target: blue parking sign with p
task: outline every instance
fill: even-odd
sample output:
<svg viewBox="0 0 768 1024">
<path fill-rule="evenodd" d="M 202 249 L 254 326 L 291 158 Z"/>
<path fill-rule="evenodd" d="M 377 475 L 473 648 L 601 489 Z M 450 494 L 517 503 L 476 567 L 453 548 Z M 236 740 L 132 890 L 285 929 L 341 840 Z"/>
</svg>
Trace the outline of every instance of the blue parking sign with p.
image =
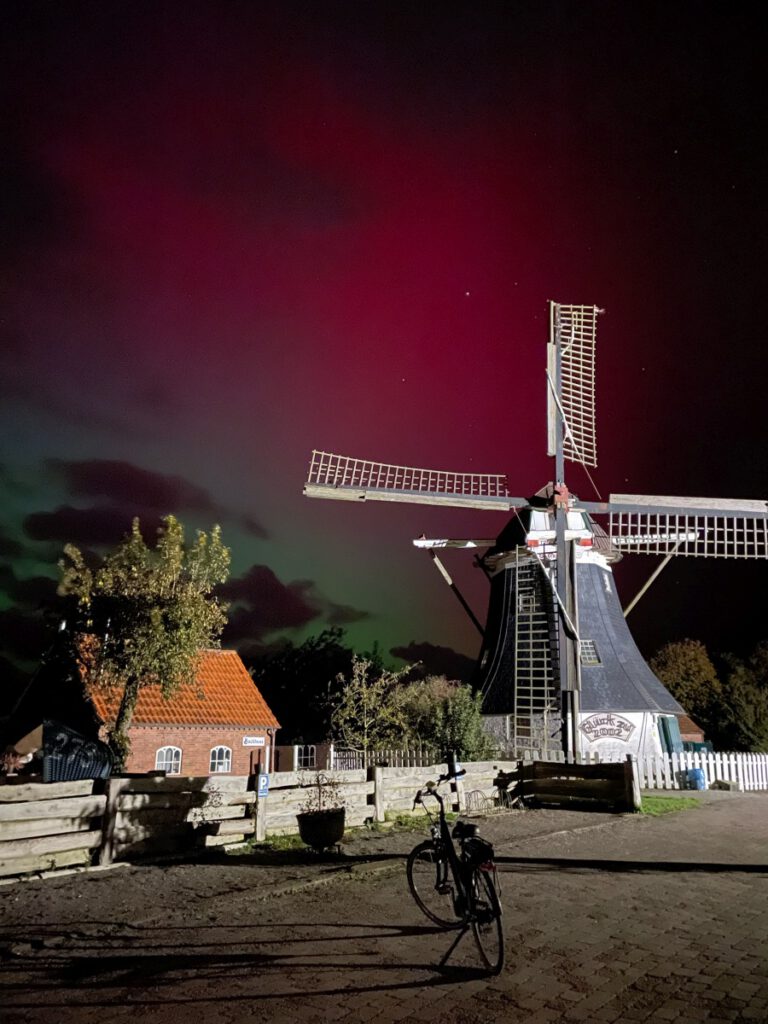
<svg viewBox="0 0 768 1024">
<path fill-rule="evenodd" d="M 269 791 L 269 774 L 265 773 L 261 773 L 258 777 L 258 796 L 267 796 Z"/>
</svg>

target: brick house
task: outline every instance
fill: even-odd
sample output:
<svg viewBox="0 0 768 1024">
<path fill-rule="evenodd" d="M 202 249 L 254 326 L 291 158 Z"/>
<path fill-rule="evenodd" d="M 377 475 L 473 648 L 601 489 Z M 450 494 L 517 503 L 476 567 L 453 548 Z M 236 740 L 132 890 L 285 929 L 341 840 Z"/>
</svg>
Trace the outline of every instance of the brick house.
<svg viewBox="0 0 768 1024">
<path fill-rule="evenodd" d="M 681 739 L 685 742 L 703 743 L 705 739 L 704 730 L 687 715 L 679 715 L 678 717 Z"/>
<path fill-rule="evenodd" d="M 274 758 L 275 736 L 279 724 L 246 669 L 237 652 L 226 650 L 204 650 L 195 683 L 183 687 L 167 700 L 162 697 L 159 686 L 141 687 L 129 732 L 131 751 L 125 766 L 126 772 L 135 773 L 163 770 L 170 774 L 204 776 L 217 773 L 240 775 L 252 774 L 259 764 L 264 771 L 270 771 Z M 119 693 L 110 693 L 91 689 L 89 696 L 101 723 L 113 721 L 119 704 Z"/>
</svg>

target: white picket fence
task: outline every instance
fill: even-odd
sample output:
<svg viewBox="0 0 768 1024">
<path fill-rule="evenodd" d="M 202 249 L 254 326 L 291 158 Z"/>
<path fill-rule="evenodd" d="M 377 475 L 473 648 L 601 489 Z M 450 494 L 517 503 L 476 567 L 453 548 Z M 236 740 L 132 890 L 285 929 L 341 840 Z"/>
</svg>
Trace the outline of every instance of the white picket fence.
<svg viewBox="0 0 768 1024">
<path fill-rule="evenodd" d="M 768 790 L 768 754 L 744 753 L 700 753 L 686 752 L 638 759 L 637 765 L 641 788 L 650 789 L 688 789 L 688 769 L 703 769 L 708 789 L 716 783 L 736 783 L 739 789 L 745 791 Z"/>
</svg>

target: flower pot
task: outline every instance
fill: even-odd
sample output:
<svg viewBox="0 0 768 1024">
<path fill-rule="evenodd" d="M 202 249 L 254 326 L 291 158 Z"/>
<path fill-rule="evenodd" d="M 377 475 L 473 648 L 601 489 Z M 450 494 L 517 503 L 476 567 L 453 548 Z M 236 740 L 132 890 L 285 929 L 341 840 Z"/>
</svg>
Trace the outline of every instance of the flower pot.
<svg viewBox="0 0 768 1024">
<path fill-rule="evenodd" d="M 306 845 L 320 852 L 339 843 L 344 834 L 345 822 L 345 807 L 332 809 L 307 812 L 297 814 L 300 838 Z"/>
</svg>

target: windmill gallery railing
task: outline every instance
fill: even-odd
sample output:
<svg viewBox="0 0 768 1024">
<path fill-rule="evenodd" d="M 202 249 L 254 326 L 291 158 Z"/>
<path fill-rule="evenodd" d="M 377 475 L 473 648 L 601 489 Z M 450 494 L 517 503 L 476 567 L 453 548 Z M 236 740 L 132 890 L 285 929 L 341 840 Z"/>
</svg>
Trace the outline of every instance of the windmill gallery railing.
<svg viewBox="0 0 768 1024">
<path fill-rule="evenodd" d="M 305 489 L 309 495 L 315 490 L 335 489 L 334 497 L 343 497 L 337 489 L 350 489 L 356 498 L 360 492 L 415 492 L 427 498 L 442 495 L 458 495 L 470 498 L 503 498 L 507 496 L 507 482 L 504 474 L 484 474 L 429 470 L 357 459 L 314 449 Z"/>
</svg>

